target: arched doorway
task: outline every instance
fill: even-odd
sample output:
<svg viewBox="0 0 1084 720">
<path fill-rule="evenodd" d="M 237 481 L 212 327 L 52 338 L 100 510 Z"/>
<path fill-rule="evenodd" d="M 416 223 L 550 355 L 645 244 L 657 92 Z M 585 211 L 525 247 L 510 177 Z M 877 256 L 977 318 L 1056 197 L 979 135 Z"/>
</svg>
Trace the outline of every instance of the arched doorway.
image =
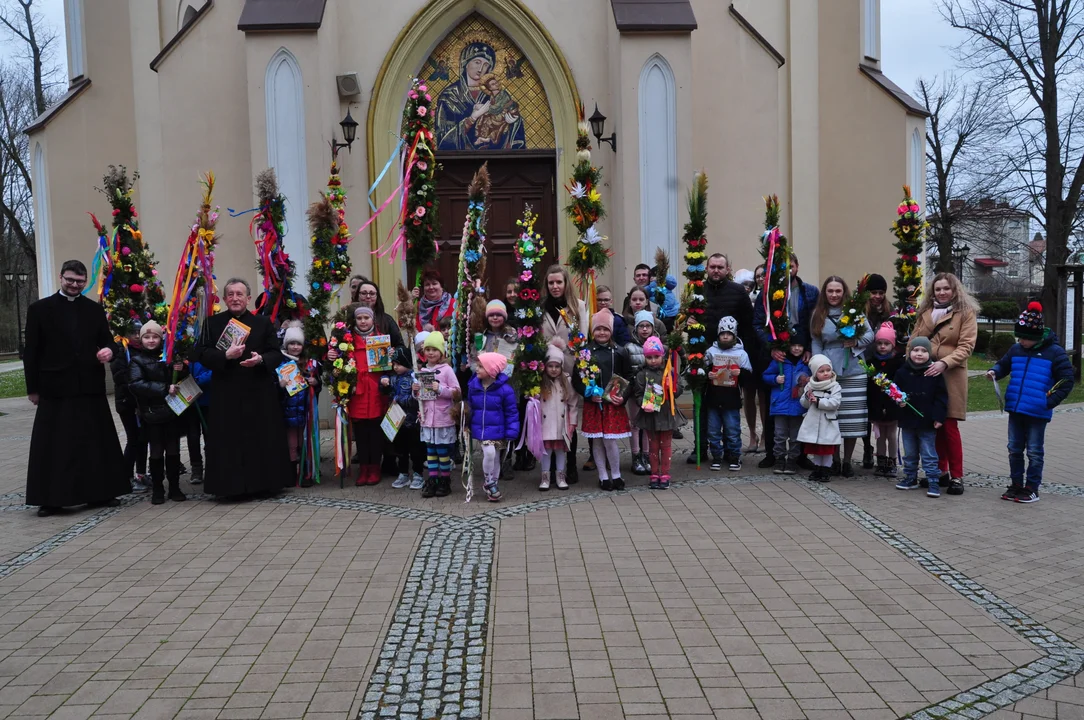
<svg viewBox="0 0 1084 720">
<path fill-rule="evenodd" d="M 525 201 L 542 215 L 537 226 L 555 250 L 574 237 L 575 230 L 558 206 L 557 189 L 561 179 L 571 174 L 575 152 L 562 152 L 574 142 L 579 97 L 567 65 L 548 33 L 520 0 L 434 0 L 416 14 L 396 40 L 378 76 L 371 101 L 367 126 L 370 180 L 375 179 L 385 159 L 393 152 L 396 140 L 391 128 L 398 128 L 404 103 L 404 79 L 416 75 L 431 85 L 436 113 L 440 93 L 459 80 L 464 47 L 477 39 L 492 49 L 490 72 L 497 70 L 502 108 L 514 101 L 522 123 L 493 120 L 488 133 L 471 133 L 466 140 L 449 138 L 437 152 L 443 168 L 438 175 L 438 191 L 442 198 L 440 214 L 442 255 L 440 263 L 448 285 L 454 284 L 457 250 L 466 210 L 466 187 L 475 170 L 488 159 L 493 184 L 488 240 L 493 255 L 487 273 L 491 284 L 501 285 L 514 268 L 511 247 Z M 373 271 L 387 302 L 393 301 L 395 281 L 408 277 L 404 265 L 374 262 Z M 385 213 L 370 226 L 370 247 L 376 249 L 395 225 L 393 213 Z M 389 172 L 375 193 L 383 197 L 393 189 L 397 179 Z M 526 92 L 531 76 L 541 97 Z M 548 117 L 541 117 L 538 108 L 546 107 Z"/>
<path fill-rule="evenodd" d="M 484 281 L 491 297 L 501 297 L 503 284 L 517 270 L 513 250 L 518 231 L 516 223 L 528 203 L 540 217 L 535 229 L 549 240 L 546 264 L 557 258 L 556 227 L 556 163 L 557 153 L 552 114 L 546 91 L 529 59 L 513 41 L 491 21 L 475 12 L 466 17 L 439 42 L 417 73 L 433 97 L 438 160 L 437 189 L 440 200 L 440 257 L 437 265 L 447 282 L 456 275 L 462 223 L 467 211 L 467 188 L 478 167 L 487 162 L 491 180 L 486 244 L 488 252 Z M 407 277 L 414 277 L 416 268 L 408 268 Z"/>
</svg>

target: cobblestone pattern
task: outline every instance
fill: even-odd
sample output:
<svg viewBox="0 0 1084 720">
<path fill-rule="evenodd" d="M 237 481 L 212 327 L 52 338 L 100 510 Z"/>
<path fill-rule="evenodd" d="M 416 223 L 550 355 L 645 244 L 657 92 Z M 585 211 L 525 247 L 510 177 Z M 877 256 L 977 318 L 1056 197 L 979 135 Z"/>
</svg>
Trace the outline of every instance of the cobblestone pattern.
<svg viewBox="0 0 1084 720">
<path fill-rule="evenodd" d="M 39 559 L 57 548 L 97 526 L 110 517 L 118 513 L 124 508 L 140 501 L 142 497 L 128 496 L 121 499 L 119 507 L 105 508 L 83 519 L 59 533 L 43 541 L 26 551 L 0 564 L 0 577 L 5 577 Z M 28 509 L 28 506 L 13 506 L 20 509 Z"/>
<path fill-rule="evenodd" d="M 463 522 L 430 528 L 423 537 L 420 549 L 415 557 L 360 710 L 359 720 L 375 720 L 386 717 L 416 720 L 423 718 L 481 718 L 482 679 L 495 534 L 492 526 L 463 527 Z"/>
<path fill-rule="evenodd" d="M 1084 669 L 1084 651 L 1059 636 L 1018 608 L 997 596 L 899 532 L 882 522 L 835 491 L 821 484 L 804 480 L 803 484 L 837 510 L 905 555 L 1029 642 L 1046 652 L 1048 656 L 907 716 L 915 720 L 980 718 L 1075 675 Z"/>
</svg>

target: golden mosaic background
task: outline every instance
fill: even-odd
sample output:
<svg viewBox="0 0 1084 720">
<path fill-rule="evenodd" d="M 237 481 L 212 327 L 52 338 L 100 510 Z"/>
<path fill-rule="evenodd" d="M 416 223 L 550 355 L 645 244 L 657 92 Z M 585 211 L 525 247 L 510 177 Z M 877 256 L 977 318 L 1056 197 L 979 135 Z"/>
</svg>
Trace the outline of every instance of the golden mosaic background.
<svg viewBox="0 0 1084 720">
<path fill-rule="evenodd" d="M 497 58 L 496 67 L 490 70 L 501 79 L 502 86 L 517 101 L 524 123 L 525 137 L 528 149 L 555 149 L 555 133 L 550 106 L 542 83 L 530 62 L 512 40 L 489 20 L 475 13 L 465 19 L 441 41 L 419 71 L 418 77 L 428 84 L 430 94 L 435 100 L 442 90 L 459 79 L 461 71 L 459 66 L 462 47 L 476 40 L 482 40 L 493 47 Z"/>
</svg>

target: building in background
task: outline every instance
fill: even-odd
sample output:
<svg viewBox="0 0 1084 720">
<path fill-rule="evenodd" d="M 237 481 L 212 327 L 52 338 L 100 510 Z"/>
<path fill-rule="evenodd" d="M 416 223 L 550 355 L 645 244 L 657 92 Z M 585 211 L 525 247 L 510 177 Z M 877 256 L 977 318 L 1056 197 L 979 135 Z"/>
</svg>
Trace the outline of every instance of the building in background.
<svg viewBox="0 0 1084 720">
<path fill-rule="evenodd" d="M 395 150 L 406 90 L 413 76 L 424 79 L 446 111 L 438 117 L 442 250 L 455 251 L 466 208 L 465 186 L 478 165 L 488 160 L 494 181 L 489 222 L 490 284 L 501 284 L 512 265 L 511 244 L 524 203 L 534 205 L 555 259 L 564 259 L 577 238 L 563 211 L 573 161 L 577 103 L 608 116 L 604 135 L 617 134 L 613 146 L 596 144 L 593 157 L 603 170 L 606 217 L 601 226 L 615 253 L 604 280 L 621 289 L 629 284 L 633 266 L 652 257 L 657 246 L 669 249 L 677 267 L 687 190 L 698 168 L 710 175 L 709 250 L 727 252 L 734 267 L 756 266 L 764 217 L 762 195 L 777 193 L 783 204 L 782 230 L 792 239 L 810 283 L 831 272 L 855 280 L 867 271 L 892 276 L 894 253 L 890 228 L 904 183 L 925 198 L 925 115 L 922 107 L 880 72 L 880 0 L 414 0 L 65 0 L 70 87 L 64 98 L 29 128 L 42 294 L 53 292 L 60 262 L 73 256 L 89 263 L 96 243 L 86 212 L 108 216 L 106 199 L 95 191 L 108 164 L 123 164 L 140 173 L 136 198 L 144 234 L 170 278 L 198 203 L 198 174 L 213 169 L 218 177 L 216 200 L 224 207 L 251 208 L 255 173 L 273 165 L 288 199 L 286 247 L 304 274 L 309 254 L 304 212 L 326 183 L 332 141 L 347 110 L 362 123 L 349 153 L 340 153 L 348 221 L 356 229 L 370 216 L 365 191 L 374 184 L 377 204 L 396 186 L 398 167 L 376 180 Z M 352 242 L 354 267 L 379 282 L 387 301 L 406 268 L 372 258 L 393 227 L 390 214 Z M 256 278 L 247 219 L 221 217 L 217 275 Z M 445 251 L 442 267 L 449 272 L 454 253 Z"/>
<path fill-rule="evenodd" d="M 953 228 L 954 239 L 953 264 L 956 274 L 972 293 L 991 296 L 996 295 L 1030 294 L 1042 287 L 1043 264 L 1045 260 L 1045 242 L 1039 234 L 1032 236 L 1030 232 L 1030 214 L 1011 207 L 1007 202 L 984 199 L 971 203 L 954 198 L 948 205 L 954 217 Z M 937 262 L 936 245 L 931 247 L 929 260 L 931 268 Z"/>
</svg>

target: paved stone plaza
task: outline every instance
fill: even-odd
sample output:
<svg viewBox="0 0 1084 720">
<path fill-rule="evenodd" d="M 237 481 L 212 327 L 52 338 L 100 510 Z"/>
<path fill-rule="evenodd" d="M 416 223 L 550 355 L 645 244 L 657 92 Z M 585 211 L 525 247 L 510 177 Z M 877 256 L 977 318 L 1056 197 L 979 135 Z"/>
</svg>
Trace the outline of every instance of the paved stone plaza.
<svg viewBox="0 0 1084 720">
<path fill-rule="evenodd" d="M 674 488 L 656 493 L 627 471 L 628 492 L 600 493 L 590 472 L 569 492 L 538 493 L 534 473 L 502 484 L 503 503 L 463 502 L 463 494 L 429 500 L 389 485 L 341 489 L 336 481 L 264 502 L 226 503 L 201 498 L 153 507 L 146 496 L 129 496 L 121 508 L 77 511 L 44 519 L 22 504 L 32 408 L 23 398 L 0 401 L 0 583 L 0 718 L 105 718 L 587 718 L 1084 718 L 1084 482 L 1077 468 L 1084 407 L 1064 408 L 1048 431 L 1044 499 L 1030 507 L 999 501 L 1006 471 L 1004 415 L 975 415 L 963 427 L 969 487 L 964 496 L 932 500 L 870 476 L 818 485 L 756 469 L 754 455 L 739 473 L 699 471 L 677 462 Z"/>
</svg>

